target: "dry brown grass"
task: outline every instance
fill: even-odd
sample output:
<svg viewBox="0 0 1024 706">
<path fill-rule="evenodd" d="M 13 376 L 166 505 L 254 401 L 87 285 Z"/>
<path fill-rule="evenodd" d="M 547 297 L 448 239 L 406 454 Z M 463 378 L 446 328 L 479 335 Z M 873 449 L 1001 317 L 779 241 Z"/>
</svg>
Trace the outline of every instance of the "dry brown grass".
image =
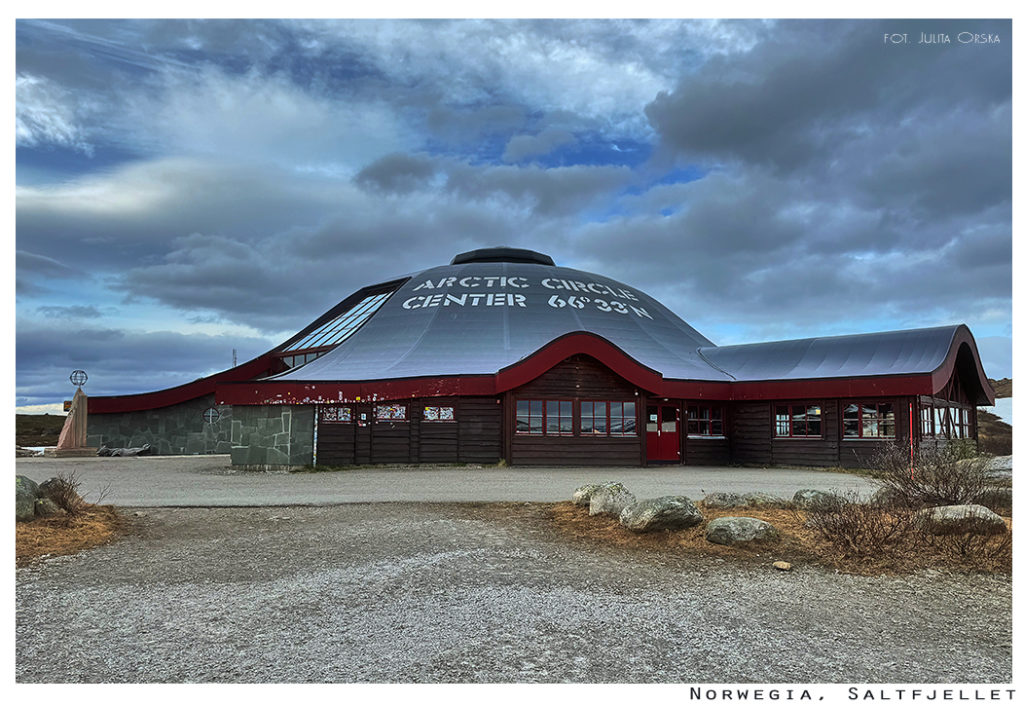
<svg viewBox="0 0 1024 706">
<path fill-rule="evenodd" d="M 113 539 L 124 528 L 124 520 L 112 506 L 87 505 L 76 515 L 62 515 L 36 519 L 31 522 L 16 522 L 16 561 L 19 567 L 34 559 L 48 555 L 68 555 L 103 544 Z"/>
<path fill-rule="evenodd" d="M 551 505 L 550 515 L 556 531 L 572 538 L 607 546 L 664 551 L 686 556 L 720 558 L 741 561 L 755 561 L 760 564 L 783 560 L 795 564 L 808 563 L 837 569 L 845 573 L 868 575 L 905 573 L 927 568 L 945 568 L 963 571 L 1011 573 L 1011 532 L 993 537 L 972 539 L 969 552 L 964 553 L 962 543 L 951 537 L 936 537 L 926 542 L 915 542 L 899 552 L 859 557 L 843 556 L 805 526 L 806 514 L 797 510 L 772 510 L 736 508 L 726 510 L 705 508 L 698 502 L 705 519 L 700 525 L 683 530 L 636 534 L 623 528 L 614 517 L 606 515 L 589 516 L 587 508 L 564 502 Z M 724 546 L 708 542 L 705 538 L 708 521 L 725 516 L 754 517 L 771 523 L 779 532 L 779 541 L 741 546 Z M 1012 530 L 1012 522 L 1006 517 L 1008 530 Z"/>
</svg>

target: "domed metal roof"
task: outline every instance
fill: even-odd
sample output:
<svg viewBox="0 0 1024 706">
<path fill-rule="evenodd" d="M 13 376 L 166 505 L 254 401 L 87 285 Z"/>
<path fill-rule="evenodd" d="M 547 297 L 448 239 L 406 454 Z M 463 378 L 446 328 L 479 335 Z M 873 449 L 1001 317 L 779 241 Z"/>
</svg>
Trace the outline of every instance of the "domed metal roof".
<svg viewBox="0 0 1024 706">
<path fill-rule="evenodd" d="M 492 248 L 459 254 L 450 265 L 433 268 L 410 276 L 359 330 L 332 351 L 305 365 L 275 377 L 275 381 L 346 381 L 493 374 L 524 359 L 560 337 L 575 333 L 589 333 L 603 338 L 642 365 L 668 378 L 725 381 L 732 379 L 702 358 L 697 348 L 715 345 L 653 298 L 633 287 L 600 275 L 554 265 L 550 257 L 526 249 Z"/>
</svg>

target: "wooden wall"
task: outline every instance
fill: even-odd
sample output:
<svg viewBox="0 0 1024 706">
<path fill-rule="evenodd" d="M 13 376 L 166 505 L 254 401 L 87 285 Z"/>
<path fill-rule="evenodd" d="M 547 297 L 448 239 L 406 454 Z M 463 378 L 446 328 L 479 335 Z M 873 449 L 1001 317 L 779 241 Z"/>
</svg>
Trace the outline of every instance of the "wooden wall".
<svg viewBox="0 0 1024 706">
<path fill-rule="evenodd" d="M 499 397 L 466 397 L 464 398 L 399 400 L 389 404 L 405 404 L 407 408 L 407 421 L 374 421 L 374 405 L 365 403 L 346 405 L 353 408 L 354 423 L 335 423 L 321 422 L 318 426 L 317 465 L 451 463 L 470 463 L 489 464 L 498 462 L 501 456 L 501 433 L 502 411 Z M 424 406 L 450 406 L 455 408 L 455 422 L 425 422 L 422 417 Z M 358 422 L 360 414 L 366 414 L 366 426 L 360 426 Z"/>
<path fill-rule="evenodd" d="M 632 437 L 579 437 L 578 423 L 574 436 L 515 435 L 515 406 L 518 399 L 574 400 L 574 418 L 579 419 L 579 401 L 584 400 L 629 401 L 635 403 L 638 417 L 643 414 L 643 398 L 635 387 L 592 358 L 579 354 L 564 361 L 529 383 L 506 393 L 506 428 L 510 437 L 510 463 L 518 465 L 607 465 L 636 466 L 642 463 L 642 426 L 637 419 L 637 435 Z"/>
</svg>

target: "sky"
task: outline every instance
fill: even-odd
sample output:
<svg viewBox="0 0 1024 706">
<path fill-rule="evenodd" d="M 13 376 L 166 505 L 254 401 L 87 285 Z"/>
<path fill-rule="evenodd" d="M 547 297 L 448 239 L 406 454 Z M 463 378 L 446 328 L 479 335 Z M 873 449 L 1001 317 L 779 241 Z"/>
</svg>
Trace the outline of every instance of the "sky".
<svg viewBox="0 0 1024 706">
<path fill-rule="evenodd" d="M 945 20 L 716 21 L 20 20 L 16 26 L 16 405 L 19 411 L 52 411 L 73 393 L 69 372 L 85 369 L 89 395 L 126 394 L 168 388 L 224 369 L 268 351 L 360 287 L 448 262 L 458 252 L 500 245 L 540 250 L 562 265 L 604 274 L 651 294 L 718 345 L 966 323 L 975 335 L 989 377 L 1011 376 L 1011 29 L 1009 21 Z"/>
</svg>

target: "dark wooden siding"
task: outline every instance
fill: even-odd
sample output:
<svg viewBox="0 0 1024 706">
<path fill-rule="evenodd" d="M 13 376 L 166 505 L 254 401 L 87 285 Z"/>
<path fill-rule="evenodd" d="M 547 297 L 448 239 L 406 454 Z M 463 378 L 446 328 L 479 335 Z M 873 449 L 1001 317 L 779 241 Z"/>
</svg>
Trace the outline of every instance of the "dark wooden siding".
<svg viewBox="0 0 1024 706">
<path fill-rule="evenodd" d="M 774 438 L 774 416 L 768 418 L 769 432 L 772 436 L 771 461 L 773 465 L 820 466 L 826 467 L 839 465 L 839 407 L 834 399 L 780 400 L 776 404 L 800 404 L 809 405 L 820 404 L 822 409 L 822 438 Z"/>
<path fill-rule="evenodd" d="M 766 402 L 741 402 L 732 404 L 731 442 L 733 462 L 741 464 L 758 464 L 769 465 L 771 461 L 772 438 L 771 433 L 771 405 Z"/>
<path fill-rule="evenodd" d="M 392 404 L 405 404 L 407 408 L 407 421 L 374 421 L 374 405 L 362 403 L 350 405 L 354 412 L 354 423 L 319 423 L 317 463 L 323 465 L 432 463 L 497 463 L 501 456 L 501 432 L 502 410 L 499 399 L 494 397 L 467 397 L 463 398 L 400 400 Z M 452 406 L 455 411 L 455 422 L 423 421 L 424 406 Z M 366 426 L 359 426 L 359 416 L 366 414 Z"/>
<path fill-rule="evenodd" d="M 508 393 L 506 425 L 510 439 L 510 462 L 517 465 L 638 465 L 642 462 L 640 433 L 643 426 L 637 423 L 638 436 L 620 438 L 578 436 L 579 402 L 585 400 L 635 402 L 638 416 L 642 414 L 640 391 L 597 361 L 585 355 L 578 355 L 565 360 L 534 380 Z M 515 404 L 517 399 L 572 400 L 576 426 L 574 436 L 547 437 L 515 434 Z"/>
<path fill-rule="evenodd" d="M 726 465 L 731 462 L 731 444 L 728 438 L 715 439 L 693 438 L 685 438 L 684 443 L 684 464 L 701 466 Z"/>
</svg>

